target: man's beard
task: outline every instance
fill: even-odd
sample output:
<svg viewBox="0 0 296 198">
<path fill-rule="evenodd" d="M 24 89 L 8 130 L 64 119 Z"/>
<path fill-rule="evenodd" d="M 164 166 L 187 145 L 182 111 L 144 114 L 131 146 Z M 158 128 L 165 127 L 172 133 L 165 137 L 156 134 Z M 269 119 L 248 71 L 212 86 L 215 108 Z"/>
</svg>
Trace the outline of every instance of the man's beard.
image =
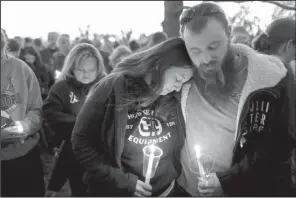
<svg viewBox="0 0 296 198">
<path fill-rule="evenodd" d="M 224 88 L 227 84 L 227 76 L 226 76 L 228 72 L 229 64 L 233 64 L 233 54 L 229 44 L 226 52 L 224 57 L 221 62 L 215 61 L 208 63 L 210 64 L 204 65 L 200 65 L 200 69 L 198 69 L 199 76 L 203 79 L 204 83 L 204 88 L 206 92 L 213 90 Z M 206 68 L 211 68 L 212 71 L 207 72 L 203 72 L 208 69 L 203 69 Z M 215 65 L 215 67 L 211 67 L 211 65 Z"/>
</svg>

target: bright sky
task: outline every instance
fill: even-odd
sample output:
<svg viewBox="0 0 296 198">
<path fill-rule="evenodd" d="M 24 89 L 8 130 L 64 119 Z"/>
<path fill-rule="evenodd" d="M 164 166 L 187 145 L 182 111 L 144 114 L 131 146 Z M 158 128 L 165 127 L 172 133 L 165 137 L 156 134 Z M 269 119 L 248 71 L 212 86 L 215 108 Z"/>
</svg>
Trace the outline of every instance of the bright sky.
<svg viewBox="0 0 296 198">
<path fill-rule="evenodd" d="M 162 30 L 161 23 L 164 18 L 164 1 L 73 1 L 1 1 L 1 27 L 5 29 L 9 37 L 20 36 L 24 37 L 29 36 L 34 38 L 39 37 L 46 39 L 48 31 L 56 31 L 60 33 L 69 33 L 72 39 L 80 34 L 78 27 L 85 29 L 88 24 L 90 25 L 90 32 L 91 36 L 94 32 L 101 33 L 111 33 L 119 35 L 121 30 L 133 29 L 133 37 L 137 38 L 142 33 L 150 34 L 154 32 Z M 261 19 L 261 25 L 263 29 L 271 22 L 271 17 L 274 6 L 269 3 L 254 2 L 250 2 L 251 6 L 251 13 L 257 16 Z M 239 9 L 239 4 L 230 2 L 224 2 L 220 4 L 228 15 L 234 15 Z M 184 5 L 189 6 L 195 5 L 199 1 L 184 1 Z"/>
</svg>

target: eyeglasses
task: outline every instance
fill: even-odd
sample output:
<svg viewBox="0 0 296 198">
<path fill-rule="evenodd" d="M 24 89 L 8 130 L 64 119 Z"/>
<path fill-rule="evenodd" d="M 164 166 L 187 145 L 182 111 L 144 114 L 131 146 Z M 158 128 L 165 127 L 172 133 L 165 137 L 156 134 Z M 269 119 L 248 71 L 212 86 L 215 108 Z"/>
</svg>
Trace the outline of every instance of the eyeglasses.
<svg viewBox="0 0 296 198">
<path fill-rule="evenodd" d="M 195 14 L 197 14 L 201 16 L 211 16 L 217 14 L 221 14 L 225 16 L 225 14 L 223 10 L 221 8 L 217 7 L 205 7 L 201 8 L 195 7 L 191 7 L 186 9 L 182 12 L 180 19 L 180 22 L 181 26 L 182 26 L 187 23 L 191 21 Z"/>
</svg>

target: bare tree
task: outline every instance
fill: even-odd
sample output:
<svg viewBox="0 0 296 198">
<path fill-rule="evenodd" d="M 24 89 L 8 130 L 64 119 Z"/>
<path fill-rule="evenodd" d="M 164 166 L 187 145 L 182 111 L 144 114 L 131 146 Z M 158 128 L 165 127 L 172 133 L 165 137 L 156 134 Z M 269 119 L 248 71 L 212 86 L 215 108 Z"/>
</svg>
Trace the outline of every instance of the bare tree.
<svg viewBox="0 0 296 198">
<path fill-rule="evenodd" d="M 179 22 L 179 18 L 182 12 L 183 6 L 183 1 L 164 1 L 164 20 L 162 23 L 163 30 L 168 36 L 169 37 L 174 37 L 179 36 L 180 27 Z"/>
</svg>

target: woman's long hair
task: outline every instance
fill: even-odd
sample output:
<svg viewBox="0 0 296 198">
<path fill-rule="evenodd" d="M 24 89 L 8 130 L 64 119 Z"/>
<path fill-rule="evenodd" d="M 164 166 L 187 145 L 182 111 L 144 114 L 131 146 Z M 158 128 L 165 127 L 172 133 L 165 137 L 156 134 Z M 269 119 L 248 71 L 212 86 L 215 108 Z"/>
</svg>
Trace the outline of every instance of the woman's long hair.
<svg viewBox="0 0 296 198">
<path fill-rule="evenodd" d="M 105 69 L 103 59 L 100 53 L 93 45 L 86 43 L 81 43 L 74 46 L 66 57 L 65 60 L 61 73 L 58 80 L 75 79 L 76 79 L 74 75 L 74 70 L 76 65 L 80 65 L 86 58 L 91 57 L 95 58 L 97 62 L 97 78 L 95 79 L 100 79 L 104 77 L 105 75 Z"/>
<path fill-rule="evenodd" d="M 40 70 L 44 70 L 44 65 L 42 61 L 41 56 L 37 50 L 37 49 L 32 46 L 26 46 L 25 48 L 24 46 L 23 52 L 20 56 L 20 60 L 21 59 L 27 63 L 33 70 L 34 72 L 38 72 Z M 29 54 L 34 56 L 35 58 L 35 62 L 33 64 L 26 62 L 25 55 L 28 54 Z"/>
<path fill-rule="evenodd" d="M 47 93 L 50 88 L 54 83 L 54 77 L 53 73 L 50 68 L 50 67 L 43 63 L 41 56 L 35 47 L 31 46 L 27 46 L 23 49 L 23 53 L 21 53 L 20 58 L 21 59 L 28 64 L 28 65 L 34 72 L 39 82 L 40 86 L 40 87 L 45 89 L 41 89 L 42 93 L 42 97 L 45 98 L 47 95 Z M 35 57 L 35 61 L 33 64 L 28 62 L 26 62 L 25 54 L 29 54 L 34 56 Z"/>
<path fill-rule="evenodd" d="M 184 42 L 181 38 L 172 38 L 144 51 L 133 54 L 125 58 L 117 64 L 117 67 L 105 78 L 101 81 L 107 86 L 113 86 L 118 78 L 123 77 L 124 81 L 124 89 L 122 93 L 120 93 L 123 101 L 122 104 L 119 108 L 131 105 L 135 107 L 145 107 L 153 103 L 160 96 L 156 94 L 162 87 L 162 78 L 164 75 L 165 70 L 173 66 L 178 67 L 192 67 L 192 63 L 186 49 Z M 160 102 L 162 107 L 166 106 L 166 112 L 168 112 L 176 106 L 172 101 L 173 99 L 172 94 L 168 94 L 168 95 L 160 98 L 164 101 Z M 147 74 L 151 74 L 151 82 L 149 86 L 144 79 Z"/>
</svg>

